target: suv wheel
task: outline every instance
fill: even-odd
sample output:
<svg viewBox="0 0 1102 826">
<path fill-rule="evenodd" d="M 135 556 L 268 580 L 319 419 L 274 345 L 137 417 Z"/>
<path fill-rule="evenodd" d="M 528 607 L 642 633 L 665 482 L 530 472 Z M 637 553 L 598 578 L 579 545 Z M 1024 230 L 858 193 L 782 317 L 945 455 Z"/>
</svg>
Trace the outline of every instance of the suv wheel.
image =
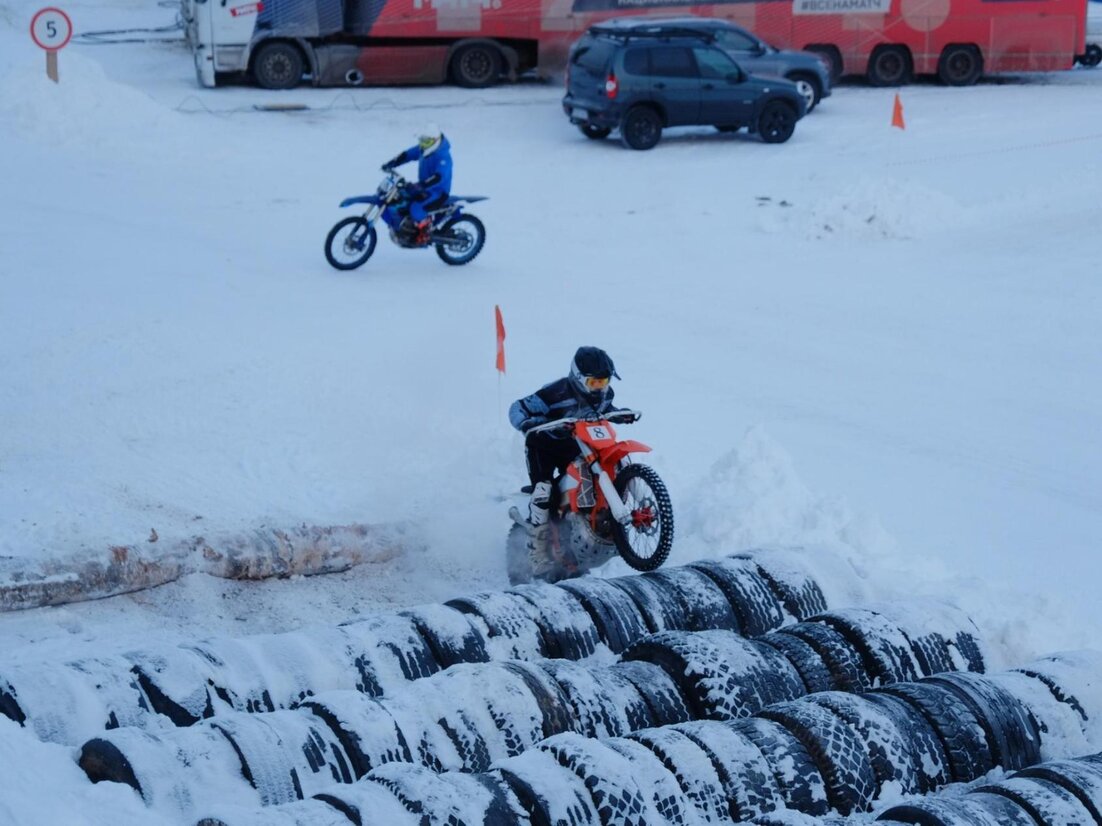
<svg viewBox="0 0 1102 826">
<path fill-rule="evenodd" d="M 796 113 L 791 105 L 781 100 L 774 100 L 767 103 L 763 108 L 759 117 L 757 130 L 763 141 L 767 143 L 782 143 L 788 140 L 793 134 L 797 118 Z"/>
<path fill-rule="evenodd" d="M 622 141 L 627 147 L 637 150 L 648 150 L 654 147 L 661 139 L 662 125 L 661 119 L 655 110 L 646 106 L 636 106 L 628 111 L 624 117 L 620 127 Z"/>
<path fill-rule="evenodd" d="M 800 74 L 790 75 L 788 79 L 795 83 L 798 92 L 804 98 L 806 105 L 805 113 L 810 113 L 818 103 L 821 97 L 821 87 L 818 80 L 807 75 Z"/>
<path fill-rule="evenodd" d="M 597 126 L 589 123 L 582 123 L 578 125 L 580 130 L 585 137 L 594 140 L 602 140 L 608 137 L 611 132 L 609 128 Z"/>
</svg>

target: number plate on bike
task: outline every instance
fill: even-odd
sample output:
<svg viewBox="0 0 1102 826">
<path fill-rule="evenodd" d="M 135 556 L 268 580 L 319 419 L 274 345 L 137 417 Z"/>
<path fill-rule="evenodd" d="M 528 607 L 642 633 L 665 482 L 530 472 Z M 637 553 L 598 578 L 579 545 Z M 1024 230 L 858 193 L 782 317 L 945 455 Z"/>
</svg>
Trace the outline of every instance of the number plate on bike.
<svg viewBox="0 0 1102 826">
<path fill-rule="evenodd" d="M 595 424 L 585 426 L 588 441 L 593 442 L 607 441 L 613 439 L 614 435 L 610 427 L 606 424 Z"/>
</svg>

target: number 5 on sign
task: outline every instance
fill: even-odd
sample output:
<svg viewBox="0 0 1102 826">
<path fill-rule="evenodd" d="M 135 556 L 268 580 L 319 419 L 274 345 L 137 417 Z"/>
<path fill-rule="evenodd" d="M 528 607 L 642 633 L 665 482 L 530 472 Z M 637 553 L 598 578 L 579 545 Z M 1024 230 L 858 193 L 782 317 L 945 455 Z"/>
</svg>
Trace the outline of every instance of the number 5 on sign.
<svg viewBox="0 0 1102 826">
<path fill-rule="evenodd" d="M 30 29 L 32 38 L 37 45 L 46 51 L 47 65 L 47 74 L 51 80 L 58 83 L 57 56 L 58 51 L 66 46 L 72 37 L 72 22 L 65 12 L 53 7 L 47 7 L 36 12 L 31 21 Z"/>
</svg>

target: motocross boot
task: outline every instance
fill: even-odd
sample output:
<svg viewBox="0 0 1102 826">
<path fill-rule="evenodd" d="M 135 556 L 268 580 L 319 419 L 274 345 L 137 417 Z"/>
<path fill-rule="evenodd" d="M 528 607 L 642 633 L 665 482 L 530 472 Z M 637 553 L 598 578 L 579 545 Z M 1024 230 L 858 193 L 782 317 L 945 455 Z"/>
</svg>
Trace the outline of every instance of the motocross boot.
<svg viewBox="0 0 1102 826">
<path fill-rule="evenodd" d="M 541 481 L 534 486 L 529 503 L 529 515 L 525 525 L 528 531 L 528 551 L 533 577 L 544 577 L 556 567 L 549 548 L 550 528 L 548 523 L 551 483 Z"/>
</svg>

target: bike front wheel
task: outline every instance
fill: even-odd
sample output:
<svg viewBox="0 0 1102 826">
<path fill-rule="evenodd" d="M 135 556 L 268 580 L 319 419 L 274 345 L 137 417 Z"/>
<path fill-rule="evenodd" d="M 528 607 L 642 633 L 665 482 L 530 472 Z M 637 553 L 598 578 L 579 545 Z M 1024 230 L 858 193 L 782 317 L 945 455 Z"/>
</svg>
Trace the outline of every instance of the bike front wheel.
<svg viewBox="0 0 1102 826">
<path fill-rule="evenodd" d="M 353 270 L 364 264 L 373 254 L 377 241 L 377 231 L 362 217 L 349 217 L 338 222 L 330 231 L 326 239 L 325 254 L 330 265 L 339 270 Z"/>
<path fill-rule="evenodd" d="M 436 251 L 441 260 L 450 265 L 456 266 L 468 263 L 478 255 L 485 243 L 486 231 L 481 221 L 473 215 L 464 214 L 448 222 L 436 237 L 444 236 L 435 245 Z"/>
<path fill-rule="evenodd" d="M 621 556 L 629 566 L 638 571 L 653 571 L 665 562 L 672 548 L 674 523 L 672 504 L 666 487 L 654 469 L 648 466 L 632 464 L 623 468 L 616 477 L 615 487 L 631 517 L 629 523 L 613 525 L 613 539 Z"/>
</svg>

